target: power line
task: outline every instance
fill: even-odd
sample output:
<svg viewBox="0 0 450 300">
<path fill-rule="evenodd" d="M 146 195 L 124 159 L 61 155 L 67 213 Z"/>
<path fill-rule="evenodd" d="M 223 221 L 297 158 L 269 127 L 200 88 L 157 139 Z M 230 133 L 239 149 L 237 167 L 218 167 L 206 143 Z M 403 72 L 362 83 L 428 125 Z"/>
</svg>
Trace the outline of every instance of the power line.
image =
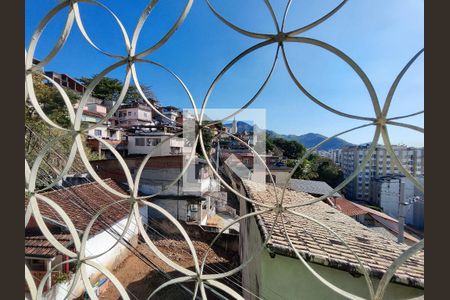
<svg viewBox="0 0 450 300">
<path fill-rule="evenodd" d="M 123 239 L 119 242 L 123 243 L 124 242 L 129 245 L 125 245 L 132 253 L 142 260 L 143 256 L 149 263 L 153 265 L 153 268 L 156 267 L 145 255 L 141 253 L 125 239 Z M 257 298 L 261 299 L 250 291 L 246 289 L 241 285 L 237 279 L 232 280 L 231 276 L 223 278 L 226 280 L 257 297 Z M 143 224 L 146 230 L 151 229 L 166 240 L 170 240 L 166 236 L 162 234 L 158 231 L 147 224 Z M 205 265 L 206 268 L 209 269 L 215 273 L 226 271 L 219 266 L 217 266 L 217 269 L 211 266 Z M 75 193 L 68 189 L 64 187 L 59 189 L 52 187 L 53 190 L 60 192 L 59 190 L 64 190 L 69 192 L 84 203 Z M 79 203 L 75 204 L 80 207 L 80 204 L 84 210 L 92 215 L 89 211 L 89 207 L 85 207 L 85 206 Z M 80 173 L 84 170 L 77 169 L 74 164 L 73 169 L 78 172 Z M 127 210 L 121 203 L 117 203 L 122 209 Z M 93 186 L 101 191 L 101 189 L 96 185 Z M 91 183 L 93 182 L 87 177 L 88 182 Z M 108 193 L 107 196 L 114 200 Z M 119 237 L 121 236 L 116 232 L 114 232 Z M 182 251 L 186 252 L 190 255 L 191 254 L 182 249 Z M 101 221 L 101 218 L 99 216 L 98 221 Z M 48 163 L 47 160 L 44 159 L 45 163 Z M 111 225 L 106 224 L 108 228 Z M 233 277 L 238 274 L 232 274 Z M 105 231 L 108 231 L 107 227 Z M 52 176 L 47 176 L 50 178 Z M 125 235 L 127 233 L 124 233 L 124 237 Z M 112 228 L 109 229 L 112 230 Z M 73 202 L 75 201 L 70 201 Z M 121 224 L 116 224 L 119 225 Z M 125 228 L 120 228 L 123 229 Z"/>
</svg>

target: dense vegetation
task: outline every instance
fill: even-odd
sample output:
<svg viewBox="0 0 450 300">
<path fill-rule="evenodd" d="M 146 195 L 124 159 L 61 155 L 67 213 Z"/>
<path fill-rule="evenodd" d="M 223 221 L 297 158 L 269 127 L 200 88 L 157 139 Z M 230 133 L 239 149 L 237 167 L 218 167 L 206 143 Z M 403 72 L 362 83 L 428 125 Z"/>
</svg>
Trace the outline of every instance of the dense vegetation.
<svg viewBox="0 0 450 300">
<path fill-rule="evenodd" d="M 123 87 L 123 83 L 119 80 L 114 78 L 107 77 L 103 77 L 95 87 L 91 94 L 94 97 L 98 98 L 102 100 L 110 100 L 114 101 L 118 98 L 121 91 Z M 130 84 L 124 99 L 124 103 L 127 103 L 135 101 L 144 101 L 135 85 Z M 155 95 L 149 86 L 143 84 L 139 84 L 145 96 L 150 100 L 157 100 Z M 91 76 L 93 77 L 83 77 L 79 78 L 80 82 L 87 86 L 92 82 L 96 75 Z"/>
<path fill-rule="evenodd" d="M 342 171 L 338 168 L 334 162 L 330 159 L 313 154 L 302 161 L 300 165 L 294 173 L 293 178 L 300 179 L 325 181 L 329 185 L 334 188 L 344 179 Z M 296 141 L 289 141 L 282 138 L 273 138 L 267 135 L 266 140 L 266 149 L 275 153 L 281 153 L 286 160 L 286 165 L 293 168 L 297 163 L 306 153 L 306 148 L 301 144 Z"/>
<path fill-rule="evenodd" d="M 52 178 L 56 177 L 56 174 L 61 171 L 68 157 L 74 141 L 72 136 L 61 130 L 53 127 L 46 123 L 38 114 L 32 105 L 27 101 L 24 106 L 25 132 L 25 158 L 31 167 L 39 152 L 50 140 L 59 139 L 51 144 L 51 149 L 46 156 L 43 163 L 40 168 L 38 182 L 38 186 L 42 186 Z M 34 91 L 39 104 L 43 111 L 49 119 L 61 127 L 70 129 L 70 121 L 67 109 L 62 96 L 56 88 L 45 84 L 43 75 L 39 73 L 33 75 L 34 79 Z M 81 97 L 69 89 L 64 89 L 73 106 Z M 93 160 L 101 158 L 96 152 L 92 152 L 87 148 L 84 149 L 89 159 Z M 73 165 L 72 170 L 83 170 L 84 168 L 79 158 L 77 158 Z"/>
</svg>

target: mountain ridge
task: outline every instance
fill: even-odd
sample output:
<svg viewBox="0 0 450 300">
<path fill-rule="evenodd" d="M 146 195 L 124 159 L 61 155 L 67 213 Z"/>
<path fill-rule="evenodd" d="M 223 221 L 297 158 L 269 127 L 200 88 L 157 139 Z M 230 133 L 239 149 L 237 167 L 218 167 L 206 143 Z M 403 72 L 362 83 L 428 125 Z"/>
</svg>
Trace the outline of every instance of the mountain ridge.
<svg viewBox="0 0 450 300">
<path fill-rule="evenodd" d="M 268 137 L 275 138 L 281 138 L 285 139 L 289 141 L 296 141 L 302 144 L 307 148 L 310 148 L 315 146 L 319 143 L 328 138 L 323 135 L 316 133 L 307 133 L 302 135 L 288 134 L 280 134 L 274 131 L 270 130 L 265 130 Z M 347 146 L 355 145 L 343 139 L 335 137 L 329 141 L 319 147 L 318 150 L 323 150 L 325 151 L 337 149 L 341 149 Z M 237 128 L 238 132 L 249 131 L 253 131 L 253 126 L 243 121 L 237 121 Z M 223 124 L 225 127 L 230 128 L 232 127 L 232 123 Z M 254 126 L 258 128 L 257 125 Z"/>
</svg>

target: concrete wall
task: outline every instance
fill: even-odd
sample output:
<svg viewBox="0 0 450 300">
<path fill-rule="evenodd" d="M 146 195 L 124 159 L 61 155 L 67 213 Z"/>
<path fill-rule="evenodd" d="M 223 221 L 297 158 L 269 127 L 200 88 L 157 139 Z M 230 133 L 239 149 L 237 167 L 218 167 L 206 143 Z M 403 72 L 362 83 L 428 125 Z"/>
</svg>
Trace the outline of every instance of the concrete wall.
<svg viewBox="0 0 450 300">
<path fill-rule="evenodd" d="M 399 187 L 399 179 L 393 179 L 387 182 L 377 182 L 374 186 L 374 196 L 379 205 L 385 213 L 395 218 L 398 218 L 400 194 Z M 411 200 L 416 196 L 422 197 L 420 198 L 421 203 L 417 203 L 408 207 L 406 215 L 406 223 L 414 226 L 420 228 L 420 224 L 423 228 L 424 211 L 423 198 L 423 194 L 416 189 L 412 181 L 404 177 L 401 177 L 401 181 L 405 183 L 404 196 L 405 201 Z M 424 183 L 423 177 L 416 178 L 421 182 Z"/>
<path fill-rule="evenodd" d="M 289 171 L 283 171 L 271 170 L 271 174 L 275 176 L 275 183 L 278 185 L 284 185 L 289 179 Z"/>
<path fill-rule="evenodd" d="M 93 129 L 90 129 L 88 132 L 88 134 L 91 136 L 95 136 L 101 138 L 108 138 L 109 136 L 109 132 L 107 126 L 101 125 Z M 101 136 L 96 135 L 95 132 L 96 130 L 100 130 L 101 132 Z"/>
<path fill-rule="evenodd" d="M 158 205 L 164 209 L 168 212 L 178 220 L 185 222 L 195 222 L 200 225 L 206 225 L 207 217 L 215 214 L 215 207 L 209 202 L 211 201 L 210 197 L 206 197 L 201 203 L 197 201 L 190 201 L 182 199 L 161 199 L 153 198 L 152 202 Z M 149 218 L 154 219 L 166 219 L 166 217 L 154 209 L 149 208 L 148 213 Z"/>
<path fill-rule="evenodd" d="M 147 154 L 154 150 L 157 146 L 155 145 L 147 145 L 147 140 L 152 140 L 159 139 L 161 142 L 169 136 L 163 135 L 153 136 L 128 136 L 128 143 L 127 147 L 128 151 L 128 154 Z M 182 138 L 174 137 L 167 141 L 166 141 L 160 146 L 158 142 L 158 147 L 153 153 L 153 156 L 164 156 L 173 154 L 173 147 L 177 148 L 179 152 L 178 154 L 182 154 L 183 149 L 184 145 L 184 141 Z M 136 139 L 141 139 L 143 138 L 146 140 L 144 146 L 140 146 L 136 145 Z"/>
<path fill-rule="evenodd" d="M 273 259 L 265 250 L 261 257 L 261 275 L 260 281 L 257 285 L 261 288 L 258 295 L 266 299 L 346 299 L 323 284 L 303 266 L 300 260 L 280 255 L 276 255 Z M 361 297 L 368 299 L 370 298 L 367 286 L 363 276 L 357 278 L 346 272 L 315 264 L 310 264 L 320 275 L 333 284 L 346 291 Z M 393 283 L 390 283 L 386 291 L 384 299 L 407 299 L 421 296 L 424 294 L 424 290 L 409 287 Z M 377 287 L 378 281 L 374 279 L 374 286 Z"/>
<path fill-rule="evenodd" d="M 94 103 L 88 103 L 84 108 L 83 110 L 87 110 L 93 112 L 101 113 L 105 115 L 107 114 L 107 108 L 105 106 Z"/>
<path fill-rule="evenodd" d="M 154 203 L 164 209 L 177 219 L 183 221 L 187 221 L 188 204 L 186 200 L 164 199 L 152 199 L 152 203 Z M 158 219 L 165 219 L 166 217 L 155 210 L 150 208 L 148 214 L 151 219 L 157 218 Z M 199 219 L 200 213 L 200 205 L 196 205 L 198 206 L 198 212 L 190 212 L 191 217 L 195 219 Z"/>
<path fill-rule="evenodd" d="M 244 289 L 243 294 L 245 299 L 258 299 L 252 294 L 261 295 L 260 289 L 262 284 L 262 256 L 260 255 L 261 251 L 266 251 L 261 249 L 263 242 L 261 235 L 257 226 L 256 219 L 255 217 L 251 217 L 245 219 L 240 222 L 240 241 L 240 260 L 241 264 L 248 263 L 246 267 L 242 271 L 242 285 L 248 290 L 252 292 L 248 293 Z M 241 215 L 247 211 L 245 201 L 241 201 Z"/>
<path fill-rule="evenodd" d="M 130 253 L 125 246 L 119 243 L 103 255 L 93 260 L 110 270 L 112 270 L 118 266 Z M 86 244 L 86 255 L 90 256 L 102 253 L 112 247 L 116 242 L 116 238 L 106 232 L 102 232 L 90 238 Z M 55 300 L 64 299 L 68 291 L 73 279 L 73 275 L 71 279 L 67 282 L 56 284 L 48 291 L 43 294 L 43 300 Z M 128 230 L 124 238 L 132 244 L 137 246 L 138 228 L 133 218 Z M 102 274 L 94 268 L 87 266 L 86 269 L 91 282 L 94 283 Z M 69 299 L 75 299 L 81 295 L 82 295 L 85 289 L 81 280 L 80 280 Z M 119 234 L 123 233 L 127 220 L 123 219 L 111 228 Z M 147 214 L 145 207 L 140 209 L 142 215 L 146 216 Z"/>
<path fill-rule="evenodd" d="M 414 207 L 413 224 L 415 228 L 420 229 L 424 229 L 425 222 L 424 221 L 425 216 L 424 212 L 425 208 L 425 205 L 423 201 L 419 201 L 415 203 L 414 202 Z"/>
</svg>

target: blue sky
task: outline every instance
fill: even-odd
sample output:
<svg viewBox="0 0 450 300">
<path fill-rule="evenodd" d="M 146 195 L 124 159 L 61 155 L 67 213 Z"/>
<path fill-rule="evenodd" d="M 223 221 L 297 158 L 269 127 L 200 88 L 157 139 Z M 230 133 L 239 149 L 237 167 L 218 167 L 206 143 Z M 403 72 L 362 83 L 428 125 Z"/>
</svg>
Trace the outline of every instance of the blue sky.
<svg viewBox="0 0 450 300">
<path fill-rule="evenodd" d="M 424 45 L 423 0 L 354 0 L 349 2 L 333 17 L 316 27 L 299 35 L 324 41 L 343 51 L 360 65 L 372 82 L 382 105 L 392 82 L 406 63 Z M 185 22 L 166 44 L 146 58 L 165 65 L 181 77 L 188 87 L 199 108 L 211 82 L 226 64 L 244 50 L 260 42 L 260 40 L 246 37 L 229 28 L 213 15 L 203 0 L 196 0 Z M 287 44 L 286 49 L 288 58 L 295 74 L 310 93 L 332 107 L 348 113 L 366 116 L 374 116 L 371 100 L 362 82 L 350 68 L 337 57 L 317 47 L 303 44 Z M 344 118 L 327 111 L 312 102 L 298 89 L 290 78 L 280 56 L 272 79 L 251 108 L 267 108 L 267 128 L 283 134 L 301 134 L 313 132 L 328 136 L 363 124 L 363 122 Z M 271 45 L 252 52 L 229 70 L 212 94 L 207 108 L 235 108 L 244 104 L 257 90 L 267 75 L 274 57 L 276 47 Z M 99 72 L 116 61 L 96 51 L 82 37 L 75 24 L 66 45 L 45 69 L 69 74 L 74 77 L 90 76 Z M 248 30 L 265 33 L 275 33 L 275 27 L 263 0 L 228 1 L 211 1 L 221 14 L 237 25 Z M 113 18 L 103 10 L 90 4 L 82 3 L 80 8 L 85 26 L 93 41 L 104 50 L 117 54 L 125 55 L 125 49 L 119 29 Z M 423 54 L 410 69 L 399 85 L 388 116 L 403 115 L 423 110 L 424 104 Z M 140 82 L 151 86 L 162 104 L 190 108 L 188 100 L 180 86 L 168 74 L 146 64 L 138 64 L 137 69 Z M 184 4 L 181 0 L 160 0 L 144 26 L 138 45 L 138 51 L 146 48 L 155 43 L 172 25 L 181 11 Z M 287 31 L 297 28 L 316 20 L 337 5 L 339 1 L 294 0 L 286 24 Z M 130 36 L 147 1 L 102 0 L 118 15 Z M 25 45 L 29 44 L 30 36 L 45 13 L 59 2 L 55 0 L 26 1 L 26 20 Z M 38 44 L 35 57 L 42 58 L 49 52 L 63 27 L 68 10 L 64 10 L 49 23 Z M 389 127 L 392 142 L 418 146 L 423 146 L 423 134 L 407 129 Z M 343 134 L 342 138 L 354 143 L 368 142 L 372 139 L 374 127 Z M 286 1 L 277 0 L 271 2 L 280 20 Z M 403 120 L 411 124 L 424 126 L 424 117 L 420 116 Z M 124 68 L 119 68 L 108 75 L 124 79 Z"/>
</svg>

